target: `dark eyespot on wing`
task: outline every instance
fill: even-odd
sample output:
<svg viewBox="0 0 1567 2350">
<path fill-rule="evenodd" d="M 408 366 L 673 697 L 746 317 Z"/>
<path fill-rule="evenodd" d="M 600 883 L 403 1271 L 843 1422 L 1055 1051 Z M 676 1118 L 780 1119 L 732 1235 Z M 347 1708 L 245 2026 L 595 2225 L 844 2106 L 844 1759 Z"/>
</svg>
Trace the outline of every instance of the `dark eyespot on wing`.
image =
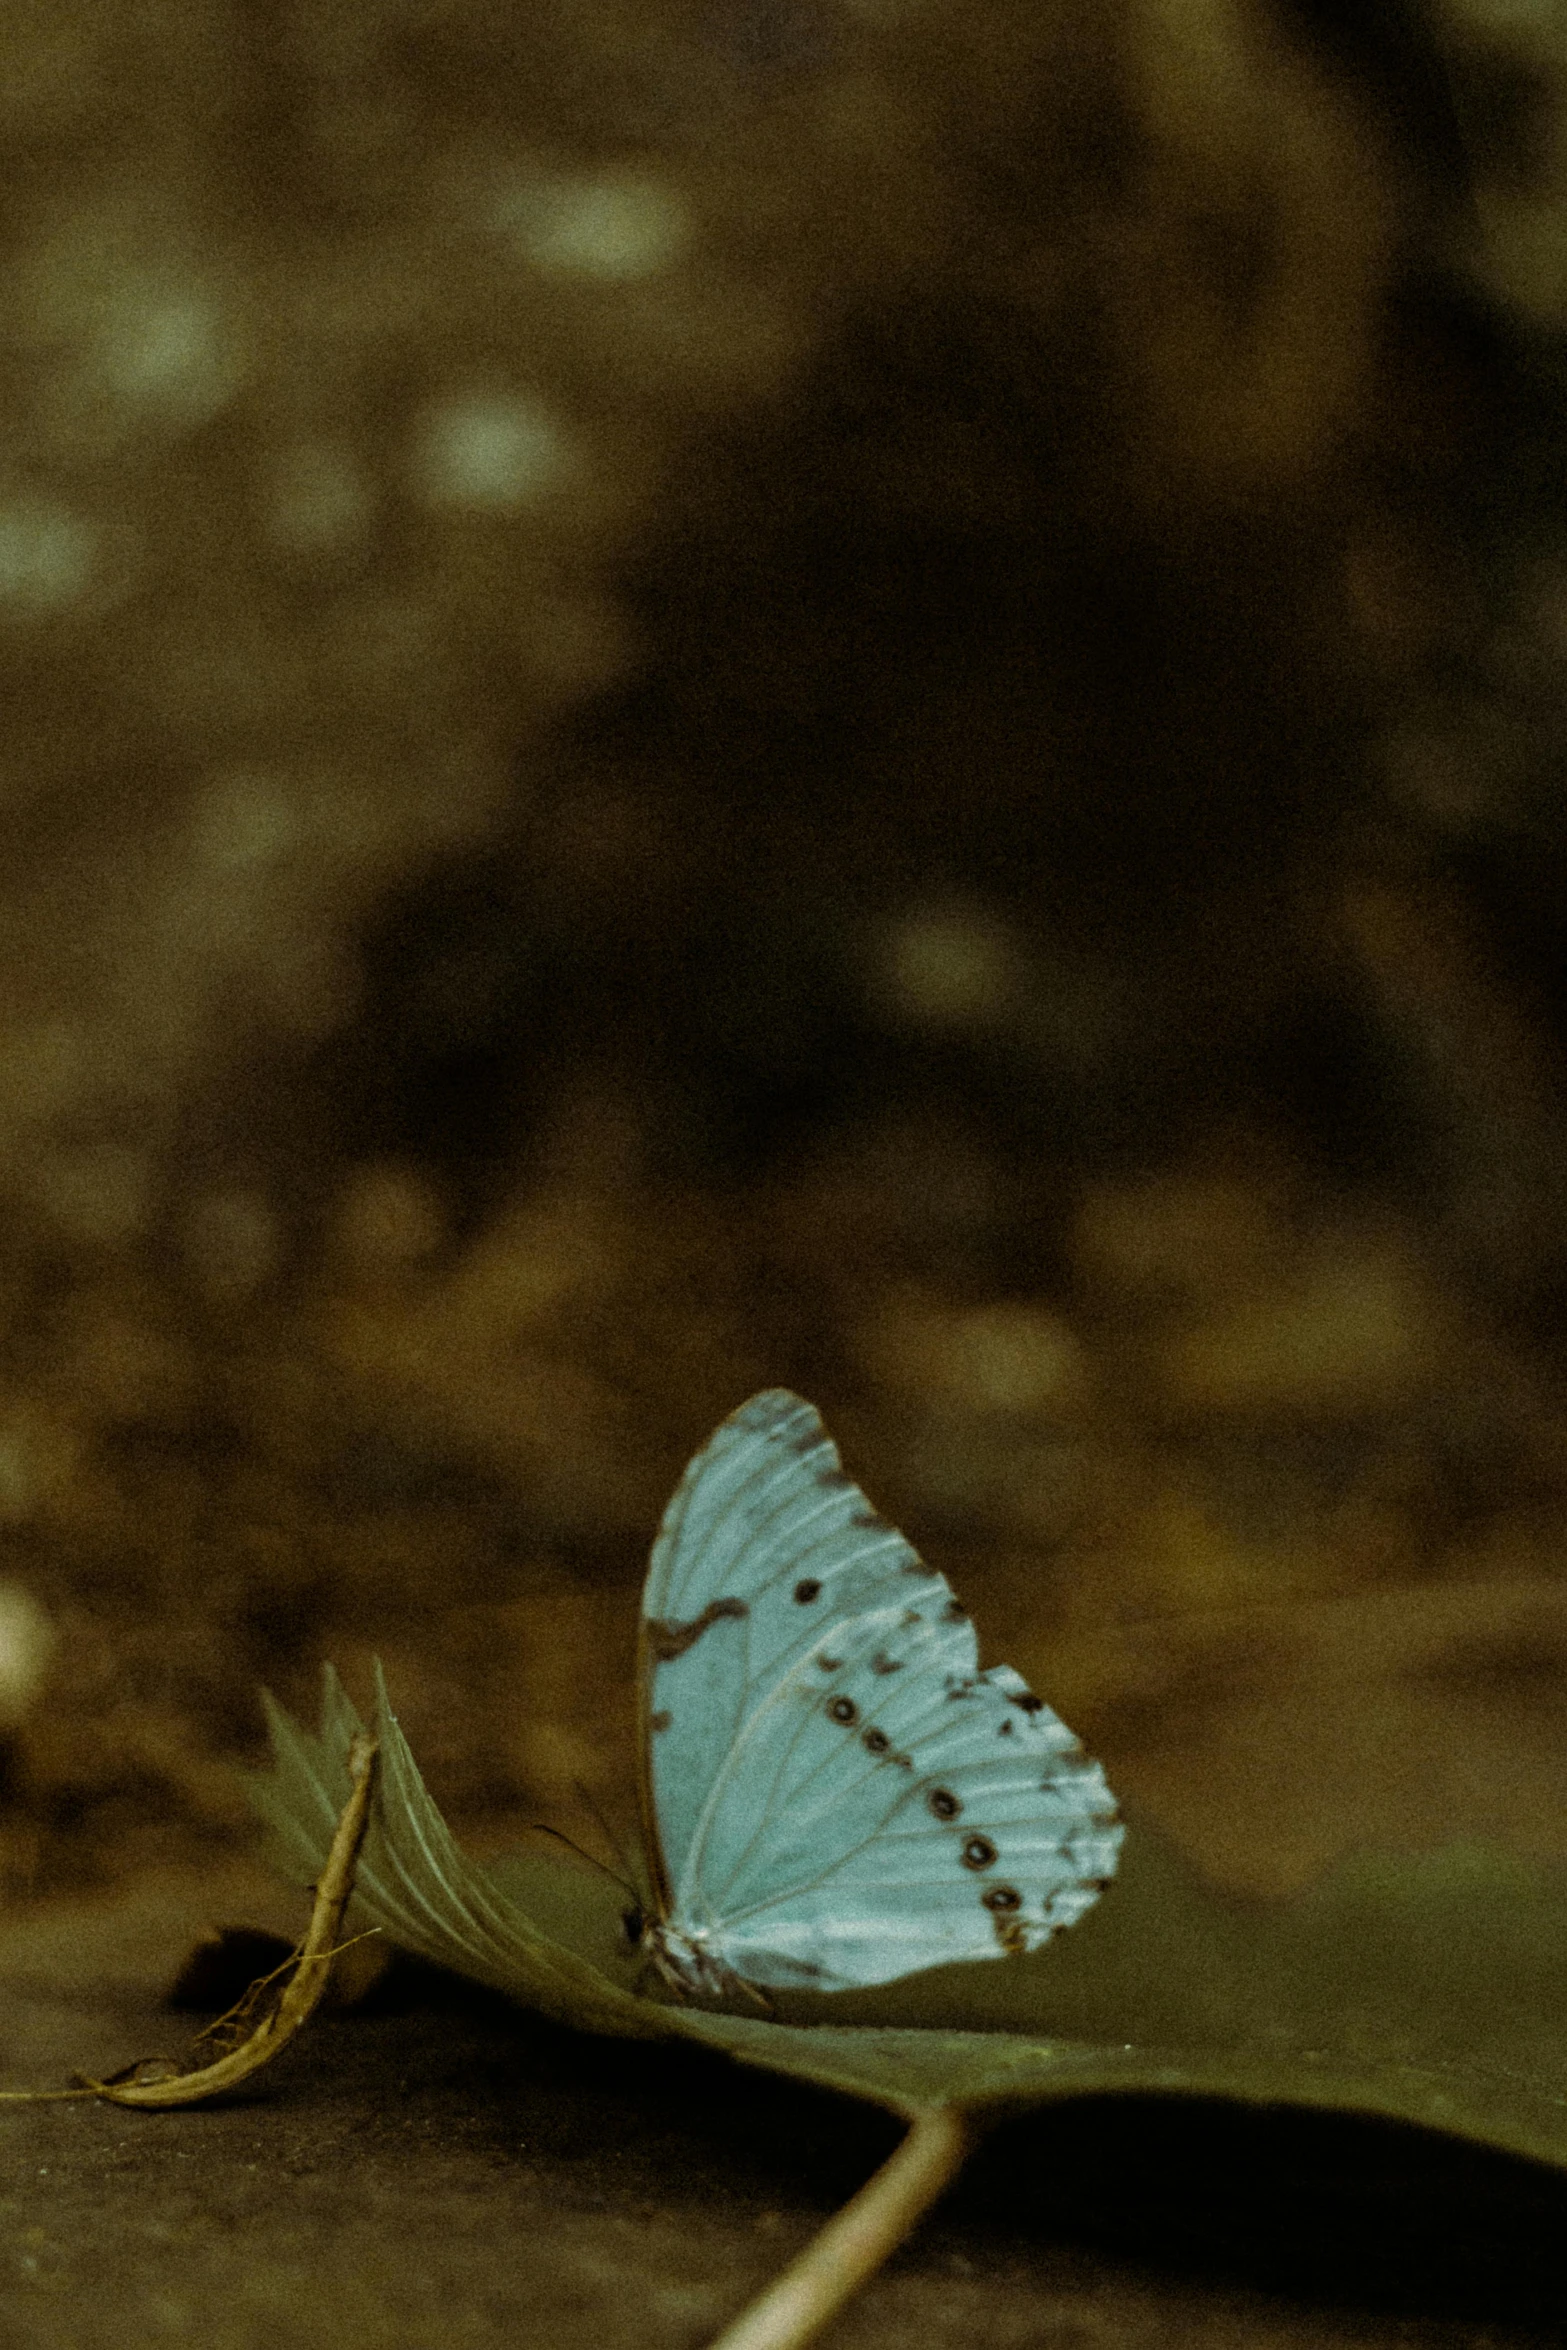
<svg viewBox="0 0 1567 2350">
<path fill-rule="evenodd" d="M 930 1789 L 926 1797 L 926 1806 L 937 1819 L 949 1821 L 958 1817 L 962 1809 L 961 1801 L 947 1788 L 938 1786 Z"/>
<path fill-rule="evenodd" d="M 961 1859 L 964 1866 L 974 1870 L 982 1870 L 992 1865 L 997 1857 L 997 1848 L 987 1836 L 976 1834 L 969 1837 L 962 1848 Z"/>
<path fill-rule="evenodd" d="M 673 1718 L 672 1713 L 666 1709 L 662 1709 L 649 1716 L 649 1730 L 655 1734 L 665 1731 L 671 1726 Z"/>
<path fill-rule="evenodd" d="M 648 1619 L 644 1627 L 648 1645 L 654 1658 L 661 1663 L 672 1661 L 686 1653 L 713 1624 L 721 1620 L 746 1617 L 749 1611 L 746 1603 L 735 1597 L 726 1597 L 710 1602 L 697 1617 L 688 1621 Z"/>
<path fill-rule="evenodd" d="M 950 1623 L 955 1623 L 968 1620 L 967 1612 L 954 1597 L 948 1601 L 943 1610 L 943 1621 Z"/>
<path fill-rule="evenodd" d="M 845 1695 L 840 1695 L 829 1700 L 825 1709 L 831 1719 L 844 1726 L 852 1726 L 859 1721 L 859 1709 L 854 1700 Z"/>
<path fill-rule="evenodd" d="M 820 1670 L 827 1672 L 835 1672 L 841 1668 L 842 1659 L 833 1657 L 823 1652 L 817 1655 L 815 1661 Z"/>
<path fill-rule="evenodd" d="M 866 1730 L 862 1735 L 862 1742 L 869 1752 L 878 1755 L 883 1755 L 889 1750 L 891 1742 L 887 1735 L 878 1728 L 873 1727 Z"/>
<path fill-rule="evenodd" d="M 1022 1897 L 1016 1889 L 1009 1885 L 1002 1884 L 988 1888 L 982 1896 L 983 1905 L 994 1913 L 1014 1912 L 1022 1906 Z"/>
<path fill-rule="evenodd" d="M 799 1604 L 808 1604 L 818 1598 L 821 1588 L 819 1580 L 812 1578 L 804 1578 L 795 1585 L 793 1592 L 794 1601 Z"/>
<path fill-rule="evenodd" d="M 1044 1709 L 1044 1701 L 1032 1692 L 1024 1692 L 1010 1695 L 1009 1701 L 1026 1714 L 1034 1714 Z"/>
<path fill-rule="evenodd" d="M 1012 1721 L 1009 1717 L 1003 1719 L 998 1727 L 998 1735 L 1004 1736 L 1013 1734 L 1014 1726 Z"/>
<path fill-rule="evenodd" d="M 904 1670 L 903 1660 L 888 1657 L 885 1651 L 878 1651 L 871 1659 L 871 1672 L 883 1676 Z"/>
</svg>

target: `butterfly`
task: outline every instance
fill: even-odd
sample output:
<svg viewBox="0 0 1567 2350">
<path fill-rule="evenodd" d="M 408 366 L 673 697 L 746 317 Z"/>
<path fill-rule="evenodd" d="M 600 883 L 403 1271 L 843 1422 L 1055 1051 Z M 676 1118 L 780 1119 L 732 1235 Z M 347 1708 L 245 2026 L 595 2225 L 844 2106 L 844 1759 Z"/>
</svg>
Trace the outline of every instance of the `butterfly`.
<svg viewBox="0 0 1567 2350">
<path fill-rule="evenodd" d="M 836 1990 L 873 1985 L 941 1963 L 1029 1953 L 1084 1914 L 1112 1878 L 1123 1834 L 1104 1774 L 1059 1719 L 1010 1667 L 979 1671 L 975 1630 L 947 1584 L 873 1508 L 846 1473 L 815 1409 L 792 1393 L 772 1389 L 741 1405 L 691 1461 L 661 1523 L 644 1589 L 639 1661 L 642 1814 L 654 1899 L 627 1927 L 667 1986 L 687 2000 L 778 1989 Z"/>
</svg>

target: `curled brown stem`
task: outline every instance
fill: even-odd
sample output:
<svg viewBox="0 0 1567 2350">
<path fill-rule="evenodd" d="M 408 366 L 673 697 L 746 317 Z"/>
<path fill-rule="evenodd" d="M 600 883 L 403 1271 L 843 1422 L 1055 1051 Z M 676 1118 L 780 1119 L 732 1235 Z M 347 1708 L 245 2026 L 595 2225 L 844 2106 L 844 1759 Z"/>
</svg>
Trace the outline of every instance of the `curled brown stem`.
<svg viewBox="0 0 1567 2350">
<path fill-rule="evenodd" d="M 352 1788 L 316 1887 L 313 1914 L 281 1996 L 265 2008 L 245 2038 L 215 2061 L 194 2071 L 181 2072 L 166 2068 L 162 2060 L 143 2061 L 117 2079 L 104 2082 L 81 2075 L 82 2087 L 74 2091 L 27 2093 L 46 2096 L 93 2095 L 121 2104 L 142 2107 L 177 2107 L 199 2102 L 227 2091 L 266 2065 L 308 2020 L 326 1988 L 369 1817 L 375 1774 L 376 1740 L 363 1735 L 355 1740 L 348 1757 Z M 262 1985 L 256 1985 L 233 2015 L 242 2020 Z"/>
</svg>

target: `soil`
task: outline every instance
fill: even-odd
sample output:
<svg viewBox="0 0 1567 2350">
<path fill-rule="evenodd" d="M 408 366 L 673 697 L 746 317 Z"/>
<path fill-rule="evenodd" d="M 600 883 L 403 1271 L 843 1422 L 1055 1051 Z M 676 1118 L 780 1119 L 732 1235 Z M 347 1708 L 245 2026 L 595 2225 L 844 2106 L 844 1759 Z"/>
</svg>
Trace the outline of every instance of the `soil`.
<svg viewBox="0 0 1567 2350">
<path fill-rule="evenodd" d="M 884 2117 L 689 2054 L 582 2040 L 447 1979 L 397 1964 L 358 2010 L 318 2019 L 272 2070 L 226 2103 L 162 2114 L 83 2103 L 13 2105 L 0 2114 L 0 2344 L 50 2350 L 198 2343 L 206 2350 L 465 2350 L 590 2342 L 604 2350 L 695 2350 L 732 2318 L 874 2167 L 894 2138 Z M 835 2350 L 975 2344 L 1018 2350 L 1193 2344 L 1199 2350 L 1327 2350 L 1327 2345 L 1518 2346 L 1555 2339 L 1567 2188 L 1547 2173 L 1401 2131 L 1139 2101 L 1076 2104 L 996 2133 L 947 2203 L 829 2332 Z M 56 1902 L 13 1916 L 0 1935 L 4 2087 L 45 2086 L 185 2044 L 194 2020 L 171 2010 L 166 1990 L 191 1945 L 217 1920 L 293 1929 L 294 1898 L 248 1868 L 160 1877 L 120 1895 Z"/>
</svg>

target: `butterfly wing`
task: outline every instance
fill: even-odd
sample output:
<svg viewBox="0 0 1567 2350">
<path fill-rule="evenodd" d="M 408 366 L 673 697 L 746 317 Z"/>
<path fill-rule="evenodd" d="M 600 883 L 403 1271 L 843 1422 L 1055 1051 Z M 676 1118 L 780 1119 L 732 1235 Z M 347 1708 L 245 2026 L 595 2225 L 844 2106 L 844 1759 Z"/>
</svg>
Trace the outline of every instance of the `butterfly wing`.
<svg viewBox="0 0 1567 2350">
<path fill-rule="evenodd" d="M 900 1571 L 922 1579 L 928 1572 L 902 1537 L 880 1519 L 844 1471 L 814 1409 L 785 1390 L 758 1394 L 729 1417 L 691 1461 L 666 1512 L 652 1552 L 643 1597 L 639 1675 L 645 1830 L 666 1911 L 683 1879 L 696 1828 L 723 1762 L 757 1705 L 807 1651 L 822 1625 L 865 1604 Z"/>
<path fill-rule="evenodd" d="M 655 1546 L 645 1598 L 643 1665 L 645 1749 L 667 1917 L 734 1972 L 765 1987 L 847 1988 L 941 1963 L 1033 1949 L 1088 1907 L 1114 1869 L 1122 1836 L 1106 1781 L 1056 1716 L 1005 1666 L 980 1674 L 974 1632 L 945 1580 L 876 1514 L 845 1474 L 814 1410 L 779 1390 L 743 1405 L 690 1465 Z"/>
</svg>

